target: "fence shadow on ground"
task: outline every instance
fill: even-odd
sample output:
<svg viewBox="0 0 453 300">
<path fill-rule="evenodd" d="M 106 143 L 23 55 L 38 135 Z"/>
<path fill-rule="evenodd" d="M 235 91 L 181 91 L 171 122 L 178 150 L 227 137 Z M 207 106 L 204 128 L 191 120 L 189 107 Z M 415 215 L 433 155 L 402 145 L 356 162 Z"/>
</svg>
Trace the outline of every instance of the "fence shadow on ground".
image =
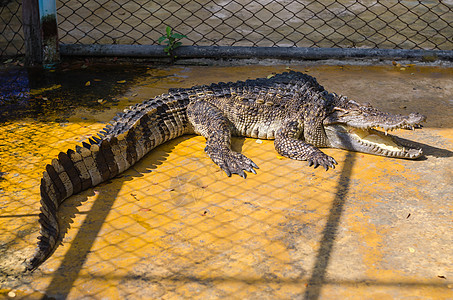
<svg viewBox="0 0 453 300">
<path fill-rule="evenodd" d="M 321 237 L 313 268 L 307 274 L 308 278 L 292 279 L 274 278 L 270 277 L 252 278 L 240 275 L 232 277 L 227 275 L 223 277 L 215 275 L 204 277 L 190 276 L 184 270 L 192 264 L 202 264 L 211 260 L 216 256 L 212 252 L 199 260 L 194 260 L 178 271 L 168 273 L 154 273 L 150 265 L 148 271 L 135 272 L 131 265 L 131 270 L 123 277 L 110 273 L 104 280 L 116 278 L 124 284 L 131 285 L 136 289 L 136 293 L 140 294 L 140 285 L 151 285 L 158 289 L 159 293 L 151 295 L 156 296 L 167 291 L 167 288 L 177 293 L 174 286 L 175 282 L 195 283 L 212 287 L 215 283 L 236 282 L 246 282 L 250 284 L 286 283 L 299 284 L 306 287 L 303 295 L 304 299 L 319 299 L 324 285 L 355 285 L 360 284 L 364 282 L 344 281 L 336 281 L 326 278 L 327 271 L 348 196 L 351 184 L 351 176 L 356 160 L 357 153 L 348 152 L 346 158 L 341 167 L 341 172 L 335 188 L 334 196 Z M 105 196 L 101 191 L 97 197 L 91 209 L 87 212 L 85 219 L 58 269 L 53 273 L 51 282 L 47 288 L 46 294 L 51 295 L 56 294 L 60 297 L 66 298 L 74 287 L 75 282 L 81 275 L 81 270 L 106 219 L 117 197 L 118 190 Z M 365 283 L 370 286 L 396 286 L 419 287 L 428 286 L 441 287 L 444 285 L 440 284 L 412 281 L 399 282 L 374 281 Z M 127 172 L 133 175 L 114 179 L 120 186 L 131 180 L 136 180 L 144 175 L 138 171 L 144 169 L 141 161 L 138 166 Z M 167 154 L 162 155 L 152 161 L 151 170 L 166 161 L 167 155 L 183 138 L 170 142 L 170 148 L 165 150 Z M 161 253 L 168 252 L 171 257 L 183 258 L 185 253 L 178 253 L 179 250 L 165 246 L 157 250 Z M 449 156 L 452 152 L 420 144 L 425 149 L 431 149 L 427 152 Z M 65 217 L 70 217 L 77 213 L 77 209 L 65 209 Z M 74 207 L 87 200 L 84 195 L 85 199 L 76 203 L 72 200 L 65 206 Z M 236 150 L 241 150 L 244 139 L 239 139 L 235 146 Z M 147 265 L 148 258 L 144 257 L 139 260 L 138 265 Z M 186 243 L 197 243 L 198 241 L 187 236 Z M 239 242 L 232 239 L 231 248 L 240 246 Z M 125 295 L 133 296 L 134 291 L 122 290 Z M 91 274 L 92 278 L 96 278 L 95 274 Z"/>
</svg>

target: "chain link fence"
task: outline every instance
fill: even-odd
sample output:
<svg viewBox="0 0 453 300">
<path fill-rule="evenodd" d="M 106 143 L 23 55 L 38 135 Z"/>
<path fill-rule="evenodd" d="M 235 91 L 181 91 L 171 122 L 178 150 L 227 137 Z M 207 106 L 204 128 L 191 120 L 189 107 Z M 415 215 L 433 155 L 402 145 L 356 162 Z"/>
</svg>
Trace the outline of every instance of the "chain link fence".
<svg viewBox="0 0 453 300">
<path fill-rule="evenodd" d="M 272 0 L 258 1 L 254 0 L 194 1 L 146 1 L 78 0 L 57 0 L 57 10 L 60 42 L 67 44 L 156 44 L 159 37 L 164 34 L 167 24 L 188 37 L 183 40 L 184 45 L 211 46 L 295 47 L 407 49 L 446 50 L 453 50 L 453 1 L 406 1 L 340 0 L 306 1 Z M 24 45 L 21 27 L 21 16 L 20 1 L 3 0 L 0 3 L 1 55 L 23 54 Z"/>
<path fill-rule="evenodd" d="M 25 53 L 24 38 L 22 30 L 22 10 L 21 1 L 15 0 L 0 0 L 0 57 L 7 56 L 20 55 Z"/>
<path fill-rule="evenodd" d="M 165 26 L 169 25 L 189 38 L 183 40 L 185 44 L 204 46 L 308 47 L 331 47 L 348 48 L 355 47 L 401 49 L 426 49 L 449 50 L 453 47 L 453 1 L 374 1 L 368 0 L 280 1 L 232 0 L 222 1 L 130 1 L 126 3 L 106 0 L 64 0 L 59 2 L 58 11 L 60 34 L 62 43 L 107 44 L 154 44 L 165 31 Z"/>
</svg>

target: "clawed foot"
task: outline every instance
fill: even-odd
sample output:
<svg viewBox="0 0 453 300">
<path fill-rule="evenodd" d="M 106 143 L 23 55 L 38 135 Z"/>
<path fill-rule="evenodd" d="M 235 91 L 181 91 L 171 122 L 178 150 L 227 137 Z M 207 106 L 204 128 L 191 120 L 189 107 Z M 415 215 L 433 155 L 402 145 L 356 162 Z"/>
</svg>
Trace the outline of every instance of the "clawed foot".
<svg viewBox="0 0 453 300">
<path fill-rule="evenodd" d="M 256 171 L 253 169 L 260 169 L 253 161 L 242 154 L 233 151 L 229 149 L 214 148 L 207 146 L 205 149 L 205 151 L 208 155 L 229 177 L 233 174 L 237 174 L 245 179 L 247 175 L 244 171 L 250 172 L 256 175 Z"/>
<path fill-rule="evenodd" d="M 318 153 L 314 153 L 311 157 L 307 159 L 309 167 L 310 166 L 314 166 L 314 168 L 316 168 L 320 165 L 324 167 L 326 171 L 327 171 L 329 167 L 333 169 L 335 169 L 335 165 L 338 164 L 333 157 L 327 155 L 321 152 L 316 152 Z"/>
</svg>

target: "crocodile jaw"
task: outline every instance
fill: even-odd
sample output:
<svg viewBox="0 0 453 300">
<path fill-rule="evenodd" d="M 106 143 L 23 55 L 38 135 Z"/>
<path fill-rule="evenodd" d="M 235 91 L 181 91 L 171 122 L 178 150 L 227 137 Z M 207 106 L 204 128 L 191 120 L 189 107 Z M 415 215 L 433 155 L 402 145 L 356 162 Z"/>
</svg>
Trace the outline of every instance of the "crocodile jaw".
<svg viewBox="0 0 453 300">
<path fill-rule="evenodd" d="M 415 159 L 423 155 L 422 150 L 414 148 L 410 145 L 404 144 L 393 136 L 371 128 L 364 129 L 352 127 L 345 124 L 331 124 L 323 126 L 324 127 L 330 147 L 343 149 L 382 156 L 391 157 L 411 159 Z"/>
</svg>

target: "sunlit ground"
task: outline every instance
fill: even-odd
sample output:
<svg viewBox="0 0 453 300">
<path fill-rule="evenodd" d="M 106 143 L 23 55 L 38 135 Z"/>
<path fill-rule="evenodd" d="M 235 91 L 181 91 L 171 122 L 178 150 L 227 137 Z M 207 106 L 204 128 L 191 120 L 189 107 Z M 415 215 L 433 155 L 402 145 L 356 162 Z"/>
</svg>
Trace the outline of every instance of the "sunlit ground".
<svg viewBox="0 0 453 300">
<path fill-rule="evenodd" d="M 447 299 L 453 294 L 452 244 L 453 144 L 453 69 L 413 65 L 396 67 L 322 66 L 163 67 L 156 68 L 151 65 L 110 67 L 81 62 L 67 65 L 55 72 L 39 73 L 17 71 L 23 80 L 17 85 L 22 93 L 1 97 L 0 167 L 0 296 L 38 298 L 44 295 L 58 299 L 212 298 L 265 299 L 305 297 L 311 299 L 391 299 L 398 298 Z M 39 229 L 39 181 L 46 164 L 60 152 L 71 148 L 103 128 L 114 115 L 125 107 L 165 92 L 170 88 L 249 79 L 285 71 L 289 68 L 313 75 L 327 90 L 346 95 L 360 102 L 369 102 L 387 112 L 407 114 L 416 110 L 428 116 L 424 130 L 396 132 L 400 136 L 417 143 L 426 153 L 425 158 L 413 161 L 381 157 L 332 149 L 324 149 L 340 163 L 335 170 L 312 169 L 304 162 L 290 160 L 277 155 L 270 140 L 259 143 L 254 139 L 234 139 L 234 149 L 253 159 L 260 168 L 257 175 L 250 174 L 245 180 L 238 176 L 228 177 L 203 153 L 205 138 L 192 136 L 181 137 L 157 148 L 131 169 L 112 180 L 74 196 L 64 202 L 60 215 L 64 234 L 62 243 L 48 260 L 32 274 L 22 274 L 23 263 L 34 251 Z"/>
</svg>

